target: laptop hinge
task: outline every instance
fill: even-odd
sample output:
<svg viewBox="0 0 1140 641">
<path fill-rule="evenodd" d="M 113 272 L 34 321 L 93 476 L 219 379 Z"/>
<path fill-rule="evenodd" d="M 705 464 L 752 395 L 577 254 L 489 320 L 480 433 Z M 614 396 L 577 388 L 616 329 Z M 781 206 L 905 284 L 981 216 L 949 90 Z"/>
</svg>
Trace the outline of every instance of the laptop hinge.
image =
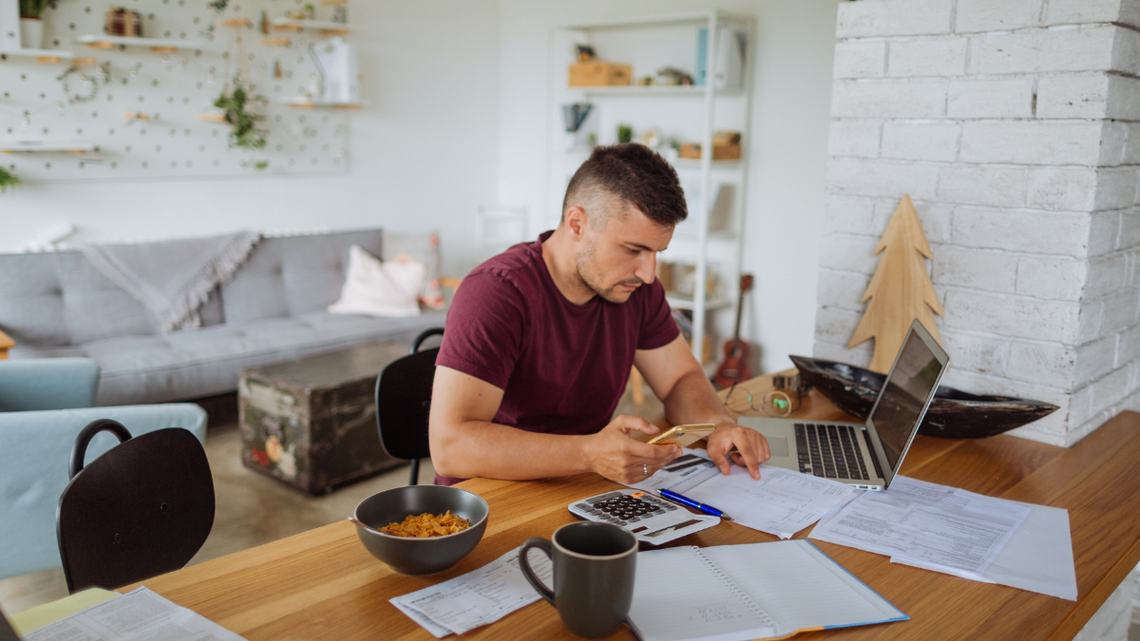
<svg viewBox="0 0 1140 641">
<path fill-rule="evenodd" d="M 875 472 L 880 480 L 886 478 L 881 468 L 876 452 L 869 435 L 869 429 L 864 426 L 861 431 L 864 438 L 867 450 L 875 468 Z"/>
</svg>

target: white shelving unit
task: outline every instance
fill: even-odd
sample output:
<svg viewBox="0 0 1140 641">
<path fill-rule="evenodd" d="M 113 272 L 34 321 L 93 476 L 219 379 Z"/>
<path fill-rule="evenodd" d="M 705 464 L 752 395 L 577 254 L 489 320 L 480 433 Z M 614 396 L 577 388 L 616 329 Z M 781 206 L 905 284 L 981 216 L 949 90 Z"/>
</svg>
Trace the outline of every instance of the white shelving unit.
<svg viewBox="0 0 1140 641">
<path fill-rule="evenodd" d="M 701 160 L 680 158 L 659 147 L 677 170 L 688 201 L 690 217 L 677 227 L 669 248 L 660 259 L 691 264 L 695 267 L 694 299 L 668 298 L 673 309 L 691 310 L 693 318 L 693 352 L 700 362 L 710 311 L 733 308 L 738 298 L 749 149 L 749 124 L 755 27 L 753 17 L 714 10 L 673 14 L 639 16 L 560 27 L 552 36 L 550 127 L 551 154 L 548 199 L 551 223 L 557 225 L 566 185 L 577 167 L 588 158 L 590 148 L 582 145 L 580 134 L 573 142 L 563 126 L 562 104 L 589 103 L 593 106 L 582 128 L 596 132 L 597 144 L 614 144 L 618 123 L 633 126 L 635 142 L 646 129 L 655 130 L 662 139 L 699 143 L 703 151 Z M 574 62 L 574 43 L 592 45 L 599 60 L 632 65 L 634 86 L 568 87 L 568 65 Z M 690 73 L 698 83 L 699 30 L 705 29 L 704 53 L 707 83 L 681 86 L 637 85 L 638 80 L 667 66 Z M 717 87 L 716 72 L 722 67 L 720 39 L 730 33 L 743 37 L 743 54 L 739 85 Z M 711 160 L 714 131 L 740 131 L 743 146 L 740 160 Z M 709 272 L 716 273 L 718 292 L 711 298 L 705 288 Z"/>
<path fill-rule="evenodd" d="M 205 44 L 201 42 L 190 40 L 164 39 L 144 37 L 115 36 L 102 34 L 91 34 L 74 37 L 74 43 L 83 44 L 93 48 L 109 49 L 117 46 L 124 47 L 146 47 L 156 52 L 166 52 L 181 49 L 201 49 Z"/>
</svg>

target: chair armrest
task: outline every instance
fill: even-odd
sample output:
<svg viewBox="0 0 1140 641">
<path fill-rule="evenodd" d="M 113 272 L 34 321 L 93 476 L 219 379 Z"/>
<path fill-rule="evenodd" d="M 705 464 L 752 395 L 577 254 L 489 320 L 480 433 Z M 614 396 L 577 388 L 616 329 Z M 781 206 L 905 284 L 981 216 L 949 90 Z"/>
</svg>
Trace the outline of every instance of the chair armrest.
<svg viewBox="0 0 1140 641">
<path fill-rule="evenodd" d="M 21 359 L 0 361 L 0 412 L 65 409 L 93 406 L 100 368 L 94 360 L 83 358 L 44 358 L 40 359 Z"/>
<path fill-rule="evenodd" d="M 0 360 L 4 360 L 8 359 L 8 353 L 9 349 L 15 346 L 15 343 L 7 334 L 0 330 Z"/>
<path fill-rule="evenodd" d="M 89 423 L 97 419 L 108 418 L 120 422 L 135 436 L 168 427 L 181 427 L 189 430 L 201 441 L 205 440 L 207 420 L 206 412 L 198 405 L 186 403 L 88 408 L 0 413 L 0 516 L 0 542 L 0 579 L 61 566 L 56 534 L 56 511 L 61 496 L 68 483 L 68 464 L 72 447 L 79 432 Z M 118 443 L 117 439 L 109 433 L 100 433 L 91 441 L 86 454 L 87 464 Z"/>
</svg>

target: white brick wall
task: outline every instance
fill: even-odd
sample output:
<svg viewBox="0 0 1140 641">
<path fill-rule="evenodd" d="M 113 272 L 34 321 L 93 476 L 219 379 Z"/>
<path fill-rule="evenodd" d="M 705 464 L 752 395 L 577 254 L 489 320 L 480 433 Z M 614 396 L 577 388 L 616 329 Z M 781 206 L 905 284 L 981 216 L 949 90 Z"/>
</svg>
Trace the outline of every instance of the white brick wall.
<svg viewBox="0 0 1140 641">
<path fill-rule="evenodd" d="M 886 35 L 890 36 L 950 33 L 953 0 L 909 0 L 912 4 L 904 11 L 900 11 L 896 2 L 880 0 L 865 0 L 861 2 L 840 4 L 838 8 L 837 31 L 838 38 L 847 38 Z"/>
<path fill-rule="evenodd" d="M 891 41 L 887 68 L 889 76 L 953 76 L 965 73 L 967 48 L 967 41 L 959 38 L 923 39 Z"/>
<path fill-rule="evenodd" d="M 888 118 L 931 118 L 944 116 L 948 81 L 942 80 L 921 80 L 911 81 L 889 80 L 860 80 L 838 83 L 832 88 L 832 117 L 863 117 L 872 113 Z"/>
<path fill-rule="evenodd" d="M 961 125 L 956 122 L 895 120 L 889 121 L 883 126 L 881 140 L 883 157 L 895 159 L 934 161 L 954 161 L 958 154 L 959 139 L 961 134 Z"/>
<path fill-rule="evenodd" d="M 861 293 L 880 262 L 872 253 L 901 196 L 910 193 L 934 253 L 930 274 L 946 312 L 939 325 L 953 364 L 946 383 L 973 392 L 1011 395 L 1057 403 L 1059 412 L 1015 432 L 1027 438 L 1064 445 L 1074 443 L 1120 410 L 1140 405 L 1140 0 L 864 0 L 839 5 L 828 179 L 828 213 L 822 241 L 815 354 L 861 365 L 869 361 L 873 341 L 848 351 L 845 346 L 862 315 Z"/>
<path fill-rule="evenodd" d="M 1033 97 L 1034 79 L 1025 77 L 1000 79 L 952 79 L 948 92 L 947 115 L 952 118 L 1028 118 L 1033 116 Z"/>
<path fill-rule="evenodd" d="M 996 2 L 989 0 L 958 0 L 955 27 L 956 33 L 964 33 L 1014 29 L 1037 23 L 1042 9 L 1043 0 L 1003 0 Z"/>
<path fill-rule="evenodd" d="M 881 77 L 885 74 L 886 66 L 886 41 L 869 41 L 856 40 L 837 43 L 835 50 L 833 74 L 837 78 L 858 78 Z"/>
<path fill-rule="evenodd" d="M 1098 611 L 1093 615 L 1083 629 L 1074 637 L 1074 641 L 1126 641 L 1128 637 L 1129 626 L 1131 622 L 1130 610 L 1136 593 L 1136 582 L 1125 580 L 1108 598 Z"/>
<path fill-rule="evenodd" d="M 971 54 L 968 72 L 978 74 L 997 74 L 1100 70 L 1126 70 L 1122 54 L 1114 65 L 1114 44 L 1118 26 L 1096 25 L 1087 27 L 1069 28 L 1059 27 L 982 34 L 971 39 Z"/>
</svg>

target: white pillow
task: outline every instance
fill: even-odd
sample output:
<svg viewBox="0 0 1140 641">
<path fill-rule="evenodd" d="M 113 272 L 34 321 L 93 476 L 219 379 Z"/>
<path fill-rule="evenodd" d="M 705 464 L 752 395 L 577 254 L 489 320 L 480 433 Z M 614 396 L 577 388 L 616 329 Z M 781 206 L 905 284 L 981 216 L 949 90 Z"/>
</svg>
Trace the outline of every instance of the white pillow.
<svg viewBox="0 0 1140 641">
<path fill-rule="evenodd" d="M 423 263 L 407 260 L 397 260 L 382 262 L 357 245 L 350 247 L 349 263 L 346 280 L 339 300 L 327 308 L 329 312 L 343 314 L 356 314 L 393 317 L 416 316 L 420 314 L 418 299 L 426 281 L 427 269 Z"/>
</svg>

